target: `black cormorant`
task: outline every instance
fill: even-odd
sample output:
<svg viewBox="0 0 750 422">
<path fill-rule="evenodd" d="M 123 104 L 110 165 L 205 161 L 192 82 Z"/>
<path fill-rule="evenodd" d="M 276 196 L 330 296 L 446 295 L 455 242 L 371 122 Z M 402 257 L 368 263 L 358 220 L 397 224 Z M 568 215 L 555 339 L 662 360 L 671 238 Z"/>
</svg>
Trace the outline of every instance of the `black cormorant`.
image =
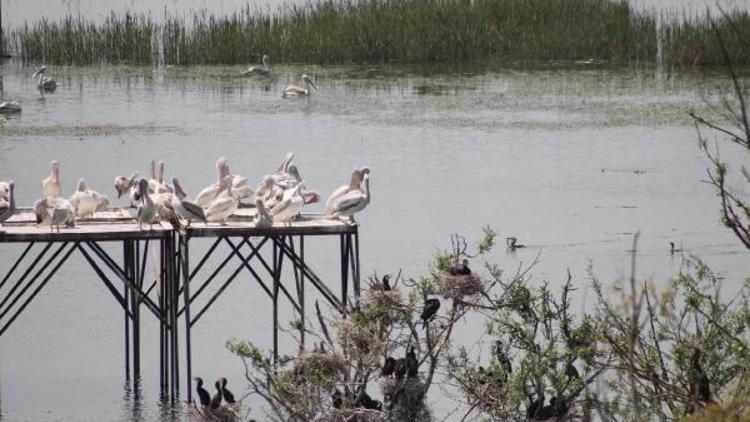
<svg viewBox="0 0 750 422">
<path fill-rule="evenodd" d="M 468 260 L 463 258 L 462 262 L 451 267 L 450 267 L 448 271 L 450 275 L 457 276 L 461 276 L 470 275 L 471 271 L 468 265 Z"/>
<path fill-rule="evenodd" d="M 211 400 L 210 396 L 208 391 L 203 388 L 203 380 L 199 377 L 194 378 L 197 384 L 196 388 L 200 403 L 202 407 L 209 406 Z"/>
<path fill-rule="evenodd" d="M 383 366 L 381 370 L 381 375 L 384 376 L 389 376 L 393 374 L 396 366 L 396 361 L 397 360 L 392 357 L 387 357 L 384 362 Z"/>
<path fill-rule="evenodd" d="M 413 346 L 410 346 L 406 354 L 405 359 L 407 370 L 407 378 L 416 378 L 418 374 L 418 368 L 419 364 Z"/>
<path fill-rule="evenodd" d="M 212 409 L 216 409 L 220 407 L 222 399 L 222 394 L 221 385 L 220 381 L 217 380 L 214 385 L 215 385 L 216 391 L 217 391 L 211 399 L 209 407 Z"/>
<path fill-rule="evenodd" d="M 427 323 L 432 320 L 435 316 L 440 307 L 440 302 L 437 298 L 426 299 L 421 316 L 423 323 L 423 328 L 426 327 Z"/>
<path fill-rule="evenodd" d="M 221 389 L 223 398 L 226 403 L 230 404 L 234 404 L 235 400 L 233 395 L 230 390 L 229 391 L 226 387 L 227 383 L 227 379 L 225 378 L 221 378 Z"/>
</svg>

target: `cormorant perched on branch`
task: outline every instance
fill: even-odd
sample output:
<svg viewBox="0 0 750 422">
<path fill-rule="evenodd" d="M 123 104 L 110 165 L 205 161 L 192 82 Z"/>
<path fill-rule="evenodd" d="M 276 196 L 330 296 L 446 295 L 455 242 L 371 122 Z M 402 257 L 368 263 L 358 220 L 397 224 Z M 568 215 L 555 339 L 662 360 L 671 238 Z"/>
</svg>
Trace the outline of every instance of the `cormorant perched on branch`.
<svg viewBox="0 0 750 422">
<path fill-rule="evenodd" d="M 357 407 L 361 407 L 365 409 L 372 410 L 378 410 L 378 411 L 382 410 L 382 404 L 380 401 L 372 399 L 366 391 L 364 391 L 357 402 Z"/>
<path fill-rule="evenodd" d="M 579 373 L 577 369 L 573 364 L 571 360 L 566 365 L 565 371 L 565 375 L 567 376 L 569 380 L 577 379 L 581 379 Z"/>
<path fill-rule="evenodd" d="M 203 380 L 199 376 L 194 378 L 197 384 L 196 388 L 199 399 L 200 404 L 204 407 L 209 405 L 211 401 L 210 395 L 209 395 L 208 391 L 203 388 Z"/>
<path fill-rule="evenodd" d="M 343 394 L 336 387 L 331 395 L 333 407 L 337 409 L 341 408 L 343 404 Z"/>
<path fill-rule="evenodd" d="M 450 267 L 448 271 L 450 275 L 457 276 L 461 276 L 470 275 L 471 271 L 468 265 L 468 260 L 463 258 L 462 262 L 451 267 Z"/>
<path fill-rule="evenodd" d="M 498 339 L 495 343 L 494 354 L 498 362 L 504 369 L 506 373 L 506 380 L 508 375 L 512 373 L 512 365 L 510 359 L 506 353 L 503 346 L 502 342 Z"/>
<path fill-rule="evenodd" d="M 391 276 L 388 274 L 387 274 L 383 276 L 382 281 L 383 290 L 385 291 L 389 291 L 391 290 L 390 281 Z"/>
<path fill-rule="evenodd" d="M 696 348 L 691 359 L 691 366 L 689 375 L 690 387 L 690 395 L 692 399 L 702 404 L 705 404 L 711 401 L 711 396 L 710 381 L 706 372 L 702 367 L 700 362 L 701 356 L 700 350 Z"/>
<path fill-rule="evenodd" d="M 407 378 L 416 378 L 418 374 L 418 368 L 419 364 L 413 346 L 410 346 L 406 354 L 405 358 L 407 370 Z"/>
<path fill-rule="evenodd" d="M 392 357 L 386 357 L 385 361 L 381 370 L 381 375 L 384 376 L 389 376 L 393 374 L 396 367 L 396 361 L 397 360 Z"/>
<path fill-rule="evenodd" d="M 532 396 L 529 396 L 530 403 L 527 407 L 527 418 L 532 419 L 536 419 L 536 416 L 543 407 L 545 399 L 543 393 L 539 393 L 539 397 L 535 400 Z"/>
<path fill-rule="evenodd" d="M 221 385 L 220 381 L 217 380 L 214 385 L 217 391 L 211 399 L 209 407 L 212 409 L 216 409 L 220 407 L 222 399 L 222 394 Z"/>
<path fill-rule="evenodd" d="M 220 381 L 221 381 L 221 389 L 223 398 L 226 403 L 230 404 L 234 404 L 235 400 L 233 395 L 230 390 L 229 391 L 226 387 L 227 383 L 227 379 L 223 377 Z"/>
<path fill-rule="evenodd" d="M 421 318 L 423 322 L 423 328 L 426 327 L 428 322 L 432 320 L 435 316 L 440 307 L 440 303 L 439 299 L 433 298 L 426 300 L 421 314 Z"/>
<path fill-rule="evenodd" d="M 406 360 L 405 358 L 401 358 L 396 361 L 394 372 L 396 379 L 401 380 L 403 379 L 406 374 L 407 370 L 407 365 Z"/>
</svg>

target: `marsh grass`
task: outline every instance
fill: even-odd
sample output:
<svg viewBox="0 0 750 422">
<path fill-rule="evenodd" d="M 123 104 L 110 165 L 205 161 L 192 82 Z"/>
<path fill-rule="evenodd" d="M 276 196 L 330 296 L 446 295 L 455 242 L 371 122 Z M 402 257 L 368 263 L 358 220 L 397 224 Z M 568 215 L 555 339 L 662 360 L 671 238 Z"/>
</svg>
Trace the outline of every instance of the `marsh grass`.
<svg viewBox="0 0 750 422">
<path fill-rule="evenodd" d="M 275 10 L 252 9 L 248 6 L 234 14 L 219 16 L 201 10 L 186 18 L 169 16 L 158 22 L 148 15 L 113 13 L 101 23 L 71 17 L 55 22 L 45 20 L 10 29 L 6 47 L 25 61 L 65 64 L 118 63 L 214 64 L 242 64 L 258 62 L 262 54 L 269 53 L 275 62 L 339 63 L 362 62 L 426 62 L 489 59 L 512 60 L 573 60 L 592 59 L 612 62 L 655 61 L 659 49 L 664 65 L 713 65 L 722 63 L 721 54 L 708 17 L 691 17 L 679 15 L 662 15 L 634 10 L 627 1 L 593 0 L 323 0 L 302 5 L 285 5 Z M 746 12 L 734 11 L 715 19 L 718 30 L 726 33 L 725 42 L 731 54 L 750 65 L 747 42 L 738 33 L 750 36 L 750 15 Z M 738 27 L 740 32 L 728 30 L 730 26 Z"/>
</svg>

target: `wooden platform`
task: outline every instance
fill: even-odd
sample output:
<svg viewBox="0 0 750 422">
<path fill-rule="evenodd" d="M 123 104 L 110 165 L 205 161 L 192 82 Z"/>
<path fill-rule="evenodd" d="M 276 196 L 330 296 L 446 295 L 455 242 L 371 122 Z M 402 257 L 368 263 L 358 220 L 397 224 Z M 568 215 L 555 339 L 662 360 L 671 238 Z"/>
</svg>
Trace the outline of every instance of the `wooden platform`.
<svg viewBox="0 0 750 422">
<path fill-rule="evenodd" d="M 158 222 L 151 227 L 144 225 L 142 232 L 134 218 L 134 209 L 113 208 L 95 213 L 91 218 L 77 220 L 74 228 L 61 226 L 59 234 L 56 227 L 53 231 L 49 226 L 36 226 L 34 211 L 27 208 L 22 208 L 8 220 L 0 224 L 0 242 L 61 241 L 100 241 L 160 239 L 176 229 L 170 222 Z M 276 223 L 271 227 L 262 229 L 255 227 L 256 210 L 252 208 L 240 208 L 228 219 L 227 224 L 194 222 L 186 228 L 187 221 L 181 221 L 180 233 L 188 237 L 249 236 L 292 235 L 322 235 L 356 233 L 358 229 L 357 223 L 333 219 L 321 214 L 302 214 L 295 221 L 288 223 Z"/>
</svg>

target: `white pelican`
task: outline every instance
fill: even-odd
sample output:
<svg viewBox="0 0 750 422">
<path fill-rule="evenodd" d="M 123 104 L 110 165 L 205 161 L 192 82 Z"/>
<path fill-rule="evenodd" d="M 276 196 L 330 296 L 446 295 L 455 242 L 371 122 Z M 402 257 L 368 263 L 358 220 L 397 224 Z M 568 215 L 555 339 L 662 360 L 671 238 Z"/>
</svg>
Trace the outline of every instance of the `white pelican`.
<svg viewBox="0 0 750 422">
<path fill-rule="evenodd" d="M 47 69 L 46 66 L 42 66 L 31 76 L 35 77 L 39 76 L 38 80 L 37 87 L 40 92 L 54 92 L 56 88 L 57 84 L 54 78 L 43 76 Z"/>
<path fill-rule="evenodd" d="M 60 169 L 59 161 L 53 160 L 50 163 L 50 173 L 48 177 L 42 180 L 42 193 L 44 197 L 56 197 L 60 196 L 61 192 L 60 181 L 59 177 Z"/>
<path fill-rule="evenodd" d="M 33 207 L 35 212 L 37 225 L 49 225 L 52 232 L 55 226 L 60 233 L 60 225 L 65 224 L 70 226 L 74 226 L 74 209 L 70 202 L 61 198 L 43 198 L 34 202 Z M 49 212 L 49 208 L 52 208 L 52 213 Z"/>
<path fill-rule="evenodd" d="M 164 174 L 165 164 L 163 160 L 160 160 L 157 167 L 156 172 L 156 187 L 155 192 L 158 193 L 168 193 L 166 192 L 173 193 L 174 191 L 174 187 L 164 182 Z"/>
<path fill-rule="evenodd" d="M 295 164 L 290 164 L 285 172 L 278 172 L 271 176 L 275 184 L 279 186 L 284 190 L 293 188 L 300 183 L 302 179 L 297 168 Z"/>
<path fill-rule="evenodd" d="M 327 214 L 335 217 L 348 216 L 354 221 L 353 216 L 354 214 L 363 210 L 370 202 L 371 198 L 369 184 L 369 174 L 364 174 L 363 181 L 365 185 L 365 191 L 363 192 L 359 189 L 351 190 L 333 201 L 331 211 Z"/>
<path fill-rule="evenodd" d="M 263 202 L 260 198 L 256 198 L 256 203 L 257 215 L 255 223 L 255 228 L 267 228 L 271 227 L 273 223 L 272 219 L 263 203 Z"/>
<path fill-rule="evenodd" d="M 276 172 L 277 173 L 287 172 L 290 164 L 293 159 L 296 153 L 292 152 L 288 152 L 285 158 L 281 163 L 277 169 Z"/>
<path fill-rule="evenodd" d="M 172 199 L 174 196 L 174 194 L 169 192 L 164 192 L 160 193 L 155 193 L 150 195 L 153 202 L 156 208 L 158 220 L 163 221 L 174 221 L 177 217 L 176 211 L 172 208 Z"/>
<path fill-rule="evenodd" d="M 15 210 L 14 184 L 15 182 L 11 181 L 7 182 L 8 190 L 7 199 L 0 200 L 0 223 L 1 223 L 7 220 L 14 214 Z"/>
<path fill-rule="evenodd" d="M 136 172 L 129 177 L 125 176 L 119 176 L 115 178 L 114 183 L 119 199 L 122 195 L 127 193 L 130 199 L 130 203 L 131 207 L 134 206 L 134 203 L 139 201 L 138 195 L 137 182 L 139 174 Z"/>
<path fill-rule="evenodd" d="M 137 206 L 136 216 L 139 226 L 139 230 L 143 231 L 142 225 L 144 223 L 149 224 L 151 228 L 157 215 L 157 208 L 148 192 L 148 188 L 149 182 L 145 179 L 141 178 L 138 182 L 139 196 L 141 204 Z"/>
<path fill-rule="evenodd" d="M 304 206 L 304 200 L 299 191 L 305 186 L 301 181 L 297 186 L 284 192 L 282 200 L 269 209 L 269 213 L 274 221 L 287 222 L 295 218 L 300 212 Z"/>
<path fill-rule="evenodd" d="M 20 113 L 22 110 L 20 103 L 16 101 L 5 101 L 0 103 L 0 114 L 7 114 Z"/>
<path fill-rule="evenodd" d="M 220 192 L 221 190 L 221 184 L 223 179 L 227 174 L 225 173 L 226 167 L 224 164 L 225 159 L 223 157 L 216 160 L 217 182 L 203 189 L 195 198 L 194 202 L 202 208 L 207 208 Z"/>
<path fill-rule="evenodd" d="M 173 178 L 172 182 L 175 190 L 175 193 L 172 198 L 172 207 L 178 216 L 188 221 L 187 226 L 190 226 L 191 222 L 193 219 L 205 222 L 206 219 L 204 210 L 199 206 L 188 199 L 177 178 Z"/>
<path fill-rule="evenodd" d="M 242 72 L 244 76 L 271 76 L 271 69 L 269 57 L 268 55 L 264 54 L 261 61 L 262 63 L 262 67 L 253 66 Z"/>
<path fill-rule="evenodd" d="M 231 190 L 231 183 L 232 181 L 230 176 L 225 176 L 221 184 L 221 192 L 211 203 L 205 210 L 205 214 L 207 222 L 218 222 L 222 225 L 226 225 L 226 219 L 231 216 L 238 206 L 238 202 L 234 197 Z"/>
<path fill-rule="evenodd" d="M 301 78 L 304 83 L 304 88 L 296 85 L 291 85 L 287 86 L 283 93 L 282 98 L 293 98 L 303 96 L 309 96 L 311 92 L 311 88 L 318 89 L 307 74 L 303 74 Z"/>
<path fill-rule="evenodd" d="M 7 202 L 10 189 L 10 182 L 6 182 L 0 181 L 0 200 L 5 200 Z"/>
<path fill-rule="evenodd" d="M 71 197 L 70 202 L 74 210 L 76 218 L 84 218 L 93 216 L 98 207 L 98 201 L 96 196 L 86 188 L 85 180 L 81 178 L 78 183 L 77 189 Z"/>
<path fill-rule="evenodd" d="M 336 189 L 329 197 L 326 202 L 325 210 L 326 214 L 333 215 L 333 206 L 336 200 L 350 191 L 357 189 L 359 189 L 362 179 L 362 172 L 358 169 L 354 169 L 351 174 L 350 183 L 346 185 L 343 185 Z"/>
<path fill-rule="evenodd" d="M 231 174 L 230 168 L 228 163 L 225 158 L 222 158 L 224 167 L 224 174 L 230 176 L 232 179 L 232 194 L 238 201 L 244 199 L 251 197 L 253 194 L 253 189 L 249 185 L 247 178 L 239 175 L 235 175 Z"/>
</svg>

